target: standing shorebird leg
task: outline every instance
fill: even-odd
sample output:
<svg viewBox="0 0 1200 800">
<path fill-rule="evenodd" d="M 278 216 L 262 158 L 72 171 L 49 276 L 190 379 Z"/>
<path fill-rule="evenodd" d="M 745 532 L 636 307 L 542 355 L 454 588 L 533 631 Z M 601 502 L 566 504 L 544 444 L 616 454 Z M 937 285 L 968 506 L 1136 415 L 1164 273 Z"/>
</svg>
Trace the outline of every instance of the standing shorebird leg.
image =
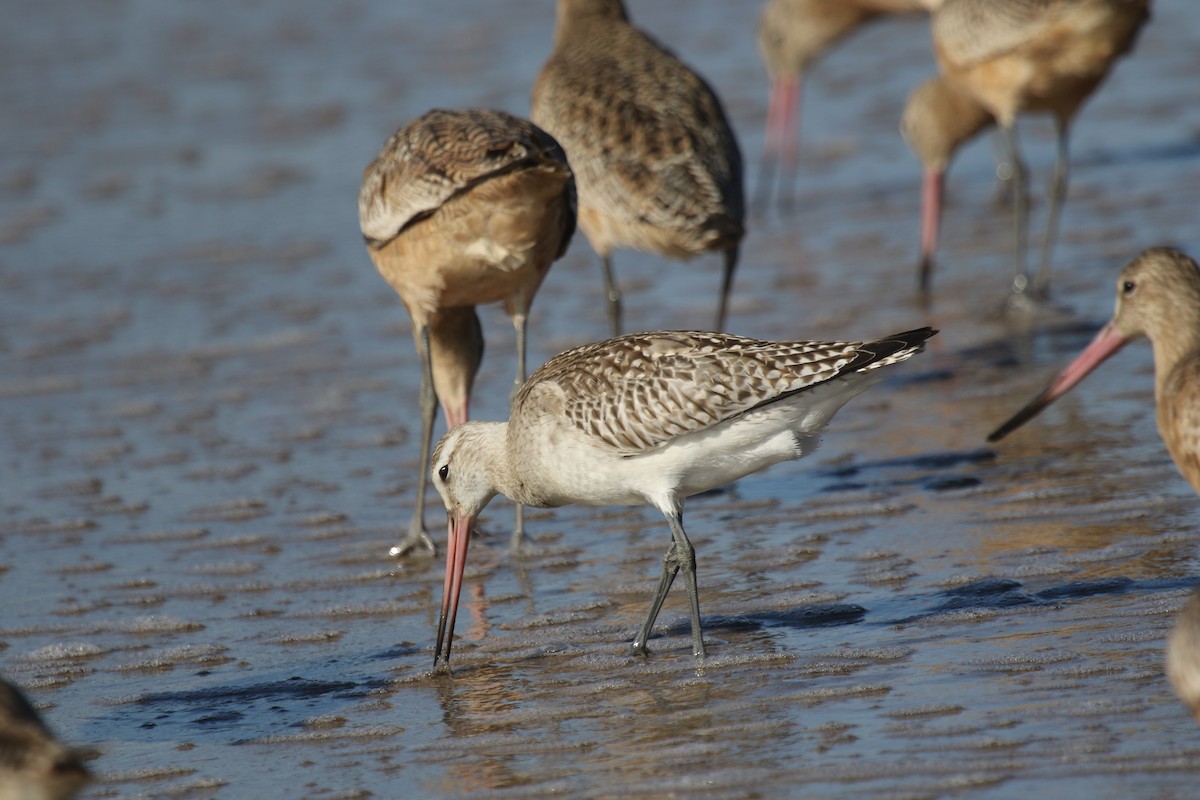
<svg viewBox="0 0 1200 800">
<path fill-rule="evenodd" d="M 422 424 L 420 468 L 418 474 L 418 483 L 413 516 L 407 533 L 401 541 L 388 551 L 391 557 L 401 557 L 418 548 L 432 555 L 436 553 L 436 547 L 424 527 L 424 510 L 426 490 L 428 482 L 428 466 L 434 420 L 437 408 L 437 400 L 433 379 L 429 325 L 423 325 L 416 337 L 422 371 L 419 401 Z"/>
<path fill-rule="evenodd" d="M 1013 281 L 1011 290 L 1012 298 L 1023 296 L 1028 288 L 1029 280 L 1026 266 L 1027 232 L 1029 208 L 1029 200 L 1027 184 L 1027 176 L 1022 168 L 1017 167 L 1022 164 L 1014 124 L 1002 126 L 1011 161 L 1014 165 L 1013 180 L 1013 220 L 1014 262 Z"/>
<path fill-rule="evenodd" d="M 1062 208 L 1066 198 L 1069 174 L 1069 120 L 1058 118 L 1057 123 L 1057 158 L 1048 191 L 1049 197 L 1049 209 L 1040 262 L 1032 287 L 1038 295 L 1044 294 L 1049 280 L 1052 254 L 1057 235 Z"/>
<path fill-rule="evenodd" d="M 514 311 L 512 318 L 516 333 L 517 363 L 517 371 L 514 383 L 509 396 L 510 411 L 526 378 L 526 332 L 527 310 L 523 308 Z M 515 553 L 520 552 L 523 548 L 525 536 L 524 527 L 524 506 L 516 502 L 514 513 L 514 526 L 510 541 L 510 549 Z"/>
<path fill-rule="evenodd" d="M 677 509 L 666 515 L 671 528 L 673 540 L 664 556 L 662 574 L 647 616 L 633 644 L 633 650 L 643 655 L 648 655 L 647 641 L 667 595 L 677 574 L 682 570 L 689 602 L 694 656 L 703 658 L 706 654 L 702 636 L 695 565 L 695 552 L 682 526 L 681 511 Z"/>
<path fill-rule="evenodd" d="M 613 336 L 619 336 L 621 332 L 622 306 L 621 293 L 615 279 L 615 275 L 612 265 L 611 254 L 602 255 L 602 265 L 605 282 L 608 307 L 608 314 Z"/>
</svg>

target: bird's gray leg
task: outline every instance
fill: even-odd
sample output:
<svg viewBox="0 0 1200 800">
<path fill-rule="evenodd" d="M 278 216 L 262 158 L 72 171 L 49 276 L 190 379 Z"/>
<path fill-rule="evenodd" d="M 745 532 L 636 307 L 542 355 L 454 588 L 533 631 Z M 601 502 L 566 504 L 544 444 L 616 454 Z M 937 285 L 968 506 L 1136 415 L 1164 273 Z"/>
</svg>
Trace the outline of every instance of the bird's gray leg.
<svg viewBox="0 0 1200 800">
<path fill-rule="evenodd" d="M 671 529 L 673 540 L 663 559 L 663 572 L 648 614 L 633 644 L 635 652 L 647 654 L 646 643 L 669 590 L 676 575 L 681 569 L 684 573 L 685 587 L 688 594 L 692 631 L 694 657 L 702 658 L 706 655 L 702 635 L 695 568 L 695 557 L 694 550 L 683 528 L 681 511 L 677 509 L 666 516 Z"/>
<path fill-rule="evenodd" d="M 1034 280 L 1034 288 L 1036 292 L 1043 293 L 1048 283 L 1052 253 L 1057 236 L 1061 210 L 1066 196 L 1069 173 L 1069 121 L 1059 119 L 1058 124 L 1058 154 L 1049 189 L 1050 202 L 1040 264 Z"/>
<path fill-rule="evenodd" d="M 510 409 L 526 377 L 526 330 L 527 312 L 523 309 L 518 309 L 513 315 L 513 321 L 516 333 L 517 361 L 517 372 L 512 390 L 509 397 Z M 510 542 L 510 549 L 515 552 L 521 551 L 524 540 L 524 506 L 518 503 L 515 507 L 514 527 Z"/>
<path fill-rule="evenodd" d="M 414 510 L 408 532 L 398 544 L 390 549 L 389 554 L 393 557 L 402 557 L 418 547 L 432 555 L 436 552 L 436 548 L 424 527 L 424 508 L 428 477 L 430 451 L 432 443 L 433 423 L 437 408 L 437 399 L 433 383 L 429 327 L 425 324 L 416 337 L 422 370 L 419 404 L 422 420 L 421 453 Z"/>
<path fill-rule="evenodd" d="M 1012 295 L 1023 295 L 1028 287 L 1028 277 L 1026 267 L 1026 248 L 1029 202 L 1027 184 L 1027 175 L 1019 153 L 1014 124 L 1003 127 L 1013 167 L 1013 177 L 1014 253 L 1014 274 L 1012 288 Z"/>
<path fill-rule="evenodd" d="M 609 317 L 613 336 L 619 336 L 621 332 L 621 319 L 622 313 L 621 294 L 616 282 L 611 260 L 611 254 L 602 255 L 602 265 L 604 274 L 607 296 Z"/>
<path fill-rule="evenodd" d="M 633 643 L 633 650 L 637 653 L 644 655 L 648 654 L 647 642 L 652 628 L 675 577 L 679 570 L 676 557 L 676 545 L 673 540 L 663 560 L 663 569 L 659 584 L 647 616 Z"/>
</svg>

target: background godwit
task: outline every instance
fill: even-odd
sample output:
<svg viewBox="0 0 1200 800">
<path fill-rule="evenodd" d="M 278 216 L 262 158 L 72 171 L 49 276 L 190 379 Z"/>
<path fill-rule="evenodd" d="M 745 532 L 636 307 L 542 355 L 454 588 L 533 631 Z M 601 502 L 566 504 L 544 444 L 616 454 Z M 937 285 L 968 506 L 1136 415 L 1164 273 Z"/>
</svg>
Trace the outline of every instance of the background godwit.
<svg viewBox="0 0 1200 800">
<path fill-rule="evenodd" d="M 1068 183 L 1070 125 L 1079 109 L 1106 76 L 1117 58 L 1132 48 L 1138 32 L 1149 16 L 1149 0 L 946 0 L 933 16 L 933 43 L 940 70 L 949 81 L 983 105 L 1002 127 L 1009 147 L 1013 171 L 1015 207 L 1013 300 L 1023 299 L 1030 284 L 1025 265 L 1025 252 L 1028 198 L 1014 131 L 1018 114 L 1047 111 L 1054 115 L 1058 134 L 1058 156 L 1049 188 L 1050 201 L 1039 269 L 1032 287 L 1040 293 L 1048 280 L 1051 255 Z"/>
<path fill-rule="evenodd" d="M 576 177 L 579 195 L 579 225 L 602 261 L 608 297 L 609 319 L 615 336 L 621 331 L 621 299 L 612 266 L 612 250 L 624 246 L 684 260 L 709 252 L 723 251 L 725 262 L 714 329 L 723 330 L 742 235 L 744 212 L 742 162 L 737 142 L 717 96 L 707 83 L 668 50 L 630 24 L 621 0 L 559 0 L 553 50 L 538 76 L 532 91 L 532 119 L 555 137 L 566 150 Z"/>
<path fill-rule="evenodd" d="M 449 428 L 467 419 L 471 386 L 483 354 L 483 340 L 475 305 L 503 301 L 517 331 L 517 367 L 514 391 L 525 377 L 526 321 L 530 304 L 551 263 L 565 251 L 575 227 L 575 184 L 563 150 L 553 138 L 532 123 L 502 112 L 478 110 L 454 111 L 432 110 L 396 132 L 365 171 L 358 202 L 360 225 L 371 259 L 382 276 L 397 291 L 409 312 L 422 370 L 420 408 L 422 419 L 421 460 L 413 515 L 407 534 L 391 553 L 399 556 L 419 545 L 431 551 L 434 545 L 425 531 L 423 514 L 429 451 L 437 402 L 440 398 Z M 522 534 L 519 509 L 513 542 L 518 543 Z"/>
<path fill-rule="evenodd" d="M 1180 473 L 1200 492 L 1200 268 L 1190 257 L 1172 248 L 1152 248 L 1143 252 L 1123 268 L 1117 281 L 1116 310 L 1111 320 L 1099 331 L 1091 343 L 1041 393 L 989 436 L 988 441 L 997 441 L 1018 428 L 1082 380 L 1088 373 L 1134 338 L 1146 336 L 1152 345 L 1155 364 L 1156 423 L 1161 436 Z"/>
<path fill-rule="evenodd" d="M 1166 658 L 1166 673 L 1176 693 L 1191 710 L 1197 721 L 1200 722 L 1200 590 L 1194 591 L 1178 618 L 1169 637 Z"/>
<path fill-rule="evenodd" d="M 89 782 L 91 776 L 83 762 L 85 754 L 59 743 L 18 687 L 0 678 L 0 800 L 70 800 Z"/>
<path fill-rule="evenodd" d="M 801 458 L 815 449 L 820 431 L 842 405 L 883 378 L 879 368 L 902 362 L 921 350 L 935 331 L 925 328 L 870 342 L 770 342 L 714 333 L 668 332 L 633 334 L 568 350 L 547 362 L 530 378 L 514 401 L 509 422 L 467 422 L 445 434 L 434 451 L 435 484 L 451 517 L 435 664 L 448 663 L 471 526 L 488 502 L 499 492 L 524 505 L 553 507 L 574 503 L 589 505 L 653 505 L 666 517 L 672 534 L 659 583 L 646 618 L 632 644 L 642 654 L 662 604 L 677 573 L 683 570 L 689 602 L 694 655 L 704 656 L 693 548 L 682 526 L 683 499 L 786 460 Z"/>
<path fill-rule="evenodd" d="M 769 0 L 760 11 L 758 26 L 758 47 L 771 83 L 771 90 L 763 151 L 754 207 L 759 208 L 769 198 L 772 170 L 781 171 L 780 184 L 784 191 L 790 192 L 797 153 L 798 123 L 804 75 L 825 52 L 864 24 L 884 15 L 911 13 L 929 10 L 940 4 L 941 0 Z"/>
<path fill-rule="evenodd" d="M 929 292 L 943 208 L 945 173 L 957 148 L 995 121 L 989 112 L 970 97 L 964 94 L 939 76 L 926 81 L 913 90 L 908 97 L 901 122 L 902 135 L 921 162 L 923 171 L 920 238 L 919 287 L 922 292 Z"/>
</svg>

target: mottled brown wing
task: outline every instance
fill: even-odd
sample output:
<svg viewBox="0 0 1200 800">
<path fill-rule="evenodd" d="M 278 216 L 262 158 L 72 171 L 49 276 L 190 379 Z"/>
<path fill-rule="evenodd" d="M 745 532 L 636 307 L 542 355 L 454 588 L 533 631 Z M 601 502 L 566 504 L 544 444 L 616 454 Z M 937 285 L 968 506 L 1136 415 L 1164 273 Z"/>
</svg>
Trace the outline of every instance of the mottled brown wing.
<svg viewBox="0 0 1200 800">
<path fill-rule="evenodd" d="M 535 86 L 533 117 L 558 137 L 569 151 L 573 168 L 594 195 L 592 202 L 613 213 L 650 224 L 677 227 L 687 218 L 696 227 L 713 224 L 712 216 L 727 218 L 730 239 L 740 238 L 744 210 L 741 152 L 719 101 L 709 86 L 671 53 L 635 28 L 623 25 L 609 30 L 615 40 L 604 47 L 594 46 L 550 59 Z"/>
<path fill-rule="evenodd" d="M 909 357 L 933 331 L 925 329 L 874 342 L 772 342 L 721 334 L 698 332 L 659 332 L 628 335 L 569 350 L 550 360 L 531 377 L 522 391 L 523 396 L 540 383 L 551 382 L 561 389 L 565 416 L 574 427 L 622 454 L 643 453 L 680 435 L 704 429 L 847 372 L 869 369 Z"/>
<path fill-rule="evenodd" d="M 374 247 L 384 245 L 410 225 L 432 213 L 449 200 L 494 177 L 551 160 L 566 166 L 566 155 L 552 136 L 528 121 L 502 112 L 476 109 L 453 111 L 434 109 L 405 126 L 388 139 L 377 157 L 365 170 L 358 201 L 360 227 L 365 239 Z"/>
<path fill-rule="evenodd" d="M 944 56 L 957 65 L 964 66 L 991 59 L 1015 49 L 1037 37 L 1039 31 L 1060 19 L 1065 9 L 1076 3 L 1060 0 L 948 0 L 933 16 L 933 36 L 936 46 Z"/>
</svg>

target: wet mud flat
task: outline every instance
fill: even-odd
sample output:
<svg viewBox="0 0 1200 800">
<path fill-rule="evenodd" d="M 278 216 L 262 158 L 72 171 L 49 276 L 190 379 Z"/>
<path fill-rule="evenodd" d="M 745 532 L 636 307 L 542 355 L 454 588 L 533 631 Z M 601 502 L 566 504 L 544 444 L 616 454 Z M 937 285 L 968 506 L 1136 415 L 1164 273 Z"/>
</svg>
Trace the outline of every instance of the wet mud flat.
<svg viewBox="0 0 1200 800">
<path fill-rule="evenodd" d="M 1160 2 L 1139 46 L 1080 115 L 1050 310 L 1025 332 L 993 315 L 1009 283 L 1009 214 L 992 204 L 993 144 L 984 136 L 955 162 L 933 301 L 914 298 L 919 167 L 895 131 L 906 90 L 934 71 L 920 18 L 875 25 L 834 53 L 813 73 L 805 99 L 801 168 L 793 207 L 753 218 L 733 296 L 731 330 L 761 337 L 864 338 L 932 323 L 942 331 L 926 352 L 837 415 L 818 453 L 688 502 L 710 659 L 692 660 L 682 593 L 669 597 L 649 660 L 625 652 L 648 603 L 670 534 L 652 510 L 568 508 L 528 513 L 535 550 L 517 559 L 506 551 L 512 509 L 494 502 L 471 552 L 452 676 L 430 675 L 442 563 L 385 557 L 409 517 L 416 465 L 416 363 L 404 310 L 365 257 L 353 206 L 361 170 L 395 127 L 432 106 L 486 105 L 526 113 L 529 86 L 550 45 L 550 0 L 489 4 L 277 3 L 175 6 L 114 2 L 16 5 L 22 23 L 0 30 L 1 94 L 13 117 L 0 159 L 0 671 L 26 688 L 64 740 L 101 749 L 88 797 L 831 797 L 1191 797 L 1200 777 L 1200 734 L 1161 673 L 1166 632 L 1198 576 L 1197 497 L 1173 468 L 1154 430 L 1150 350 L 1132 345 L 1022 432 L 991 448 L 982 439 L 1087 341 L 1109 312 L 1117 268 L 1145 246 L 1172 243 L 1195 252 L 1200 150 L 1195 16 L 1182 0 Z M 706 2 L 630 3 L 633 17 L 684 55 L 722 94 L 751 166 L 760 150 L 767 88 L 753 43 L 754 6 Z M 631 327 L 694 327 L 710 319 L 719 279 L 716 260 L 681 265 L 623 251 L 616 256 Z M 581 236 L 545 281 L 531 318 L 531 363 L 606 332 L 599 268 Z M 487 309 L 475 417 L 503 417 L 513 362 L 512 327 L 499 309 Z M 1040 191 L 1054 155 L 1045 120 L 1020 127 Z"/>
</svg>

